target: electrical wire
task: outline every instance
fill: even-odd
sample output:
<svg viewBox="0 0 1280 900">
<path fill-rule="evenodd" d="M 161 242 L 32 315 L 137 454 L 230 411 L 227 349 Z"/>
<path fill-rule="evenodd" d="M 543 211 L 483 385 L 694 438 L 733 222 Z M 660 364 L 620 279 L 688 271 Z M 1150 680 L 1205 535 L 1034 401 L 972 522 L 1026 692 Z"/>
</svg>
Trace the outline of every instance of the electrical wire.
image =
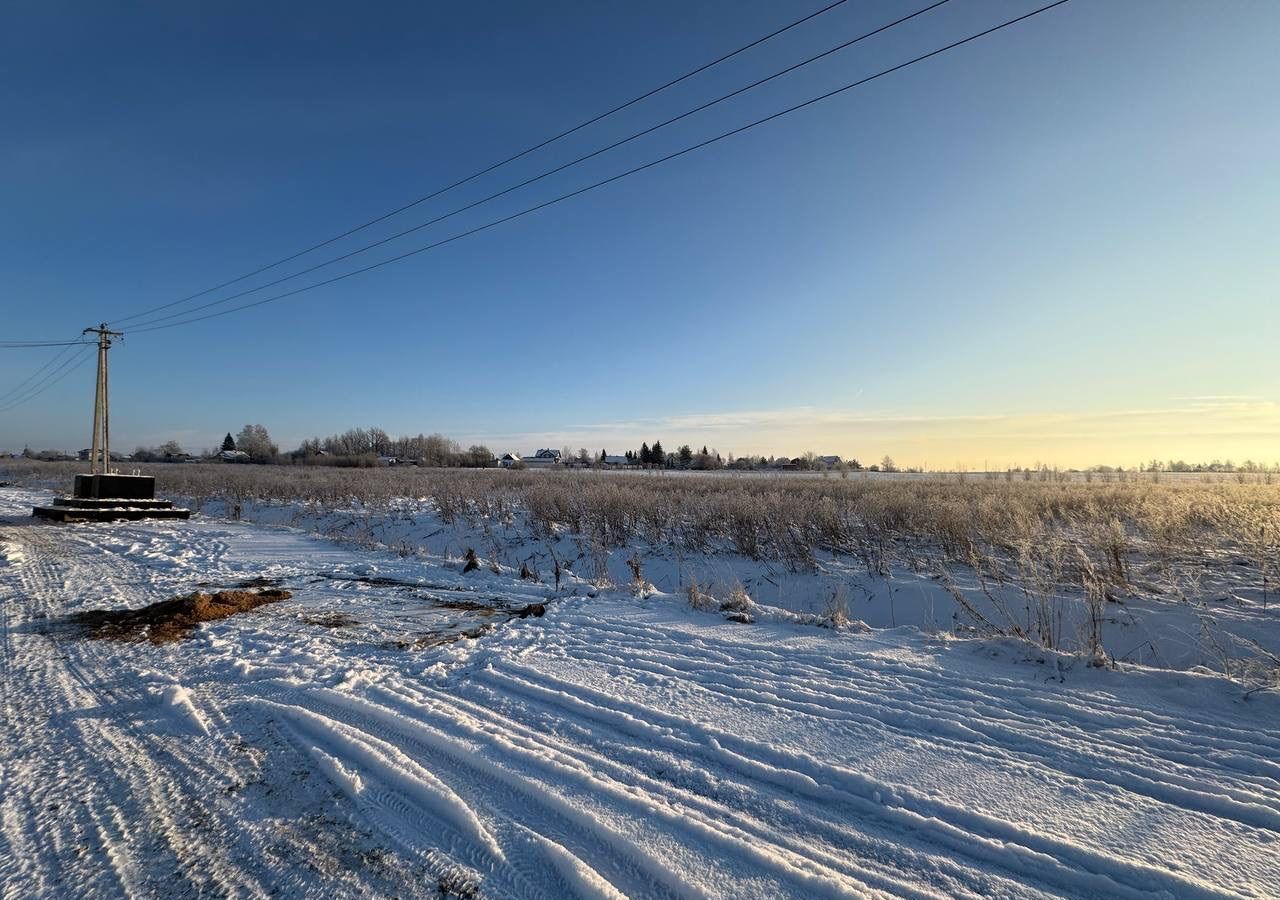
<svg viewBox="0 0 1280 900">
<path fill-rule="evenodd" d="M 81 340 L 72 340 L 70 341 L 0 341 L 0 349 L 35 349 L 40 348 L 72 346 L 78 344 L 85 343 Z"/>
<path fill-rule="evenodd" d="M 72 347 L 81 342 L 75 342 L 65 347 L 52 356 L 46 363 L 25 379 L 14 387 L 0 395 L 0 405 L 17 393 L 65 356 L 72 351 Z"/>
<path fill-rule="evenodd" d="M 378 262 L 289 291 L 227 309 L 175 321 L 130 329 L 134 334 L 181 326 L 268 304 L 353 277 L 431 250 L 533 213 L 665 163 L 852 90 L 868 83 L 995 33 L 1065 4 L 1070 0 L 1056 0 L 1048 4 L 908 60 L 773 113 L 628 170 L 503 217 Z"/>
<path fill-rule="evenodd" d="M 81 353 L 78 357 L 74 355 L 46 376 L 41 383 L 28 390 L 26 394 L 15 399 L 0 407 L 0 413 L 7 412 L 28 402 L 51 388 L 94 356 L 91 345 L 86 345 L 86 351 Z"/>
<path fill-rule="evenodd" d="M 951 0 L 937 0 L 929 5 L 836 45 L 808 58 L 635 133 L 501 190 L 401 231 L 293 273 L 221 298 L 163 316 L 147 318 L 138 325 L 144 326 L 187 316 L 267 289 L 361 254 L 475 208 L 631 142 L 804 67 L 936 9 Z"/>
<path fill-rule="evenodd" d="M 249 272 L 182 298 L 113 321 L 117 324 L 122 324 L 192 300 L 237 283 L 277 267 L 379 223 L 492 172 L 588 127 L 689 79 L 832 10 L 844 4 L 848 0 L 837 0 L 744 45 L 559 133 L 458 180 L 325 240 Z"/>
</svg>

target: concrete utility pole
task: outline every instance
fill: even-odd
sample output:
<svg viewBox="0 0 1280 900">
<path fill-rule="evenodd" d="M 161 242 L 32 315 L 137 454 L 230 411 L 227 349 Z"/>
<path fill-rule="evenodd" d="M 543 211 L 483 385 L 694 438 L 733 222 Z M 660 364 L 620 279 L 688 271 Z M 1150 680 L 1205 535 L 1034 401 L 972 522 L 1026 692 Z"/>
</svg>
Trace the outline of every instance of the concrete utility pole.
<svg viewBox="0 0 1280 900">
<path fill-rule="evenodd" d="M 111 337 L 123 337 L 123 333 L 108 330 L 106 322 L 95 328 L 87 328 L 81 333 L 86 334 L 92 333 L 98 335 L 98 361 L 91 447 L 91 474 L 109 474 L 109 448 L 108 358 L 107 352 L 111 346 Z"/>
<path fill-rule="evenodd" d="M 152 518 L 185 519 L 190 516 L 190 510 L 174 508 L 171 501 L 155 498 L 155 476 L 111 474 L 110 469 L 108 378 L 108 354 L 113 338 L 123 338 L 123 333 L 109 330 L 105 322 L 99 326 L 84 329 L 83 334 L 96 334 L 98 339 L 98 367 L 96 384 L 90 474 L 75 474 L 73 497 L 57 496 L 51 506 L 38 506 L 33 509 L 34 516 L 62 522 L 129 520 Z"/>
</svg>

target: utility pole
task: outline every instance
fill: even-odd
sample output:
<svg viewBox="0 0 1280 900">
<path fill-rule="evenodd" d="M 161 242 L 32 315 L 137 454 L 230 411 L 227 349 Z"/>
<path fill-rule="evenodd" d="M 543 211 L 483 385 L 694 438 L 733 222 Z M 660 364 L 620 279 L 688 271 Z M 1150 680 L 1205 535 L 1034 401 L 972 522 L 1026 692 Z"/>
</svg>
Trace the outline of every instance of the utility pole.
<svg viewBox="0 0 1280 900">
<path fill-rule="evenodd" d="M 108 391 L 108 362 L 107 352 L 112 344 L 111 337 L 123 337 L 123 333 L 108 330 L 106 322 L 95 328 L 87 328 L 81 333 L 86 334 L 92 333 L 98 335 L 98 362 L 93 421 L 93 431 L 91 445 L 91 475 L 109 474 L 109 414 Z"/>
</svg>

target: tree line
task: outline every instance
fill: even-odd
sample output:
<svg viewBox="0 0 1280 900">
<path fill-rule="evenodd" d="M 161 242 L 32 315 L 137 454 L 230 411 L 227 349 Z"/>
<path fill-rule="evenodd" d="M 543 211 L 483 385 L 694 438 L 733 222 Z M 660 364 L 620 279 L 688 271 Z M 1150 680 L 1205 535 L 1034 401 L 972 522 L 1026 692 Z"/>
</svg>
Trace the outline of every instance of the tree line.
<svg viewBox="0 0 1280 900">
<path fill-rule="evenodd" d="M 204 457 L 214 457 L 220 452 L 240 453 L 246 461 L 258 463 L 272 463 L 277 461 L 280 455 L 278 446 L 272 439 L 266 427 L 260 424 L 246 424 L 234 438 L 229 431 L 221 443 L 219 451 L 205 450 Z M 183 461 L 193 458 L 176 440 L 170 440 L 158 446 L 152 447 L 138 446 L 131 455 L 132 461 L 145 462 Z"/>
<path fill-rule="evenodd" d="M 290 455 L 293 461 L 306 464 L 364 466 L 377 465 L 380 459 L 389 457 L 423 466 L 480 468 L 495 465 L 494 455 L 488 446 L 474 444 L 464 449 L 459 443 L 438 433 L 393 438 L 384 430 L 375 426 L 367 429 L 358 427 L 324 438 L 314 438 L 303 441 L 299 448 Z"/>
</svg>

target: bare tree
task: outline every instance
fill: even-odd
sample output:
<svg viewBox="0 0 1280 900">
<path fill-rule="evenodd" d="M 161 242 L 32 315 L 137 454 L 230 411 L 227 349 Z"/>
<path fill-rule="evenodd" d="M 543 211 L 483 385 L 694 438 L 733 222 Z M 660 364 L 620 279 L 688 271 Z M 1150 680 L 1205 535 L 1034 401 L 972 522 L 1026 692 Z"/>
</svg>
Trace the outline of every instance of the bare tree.
<svg viewBox="0 0 1280 900">
<path fill-rule="evenodd" d="M 236 439 L 236 445 L 238 449 L 248 454 L 252 462 L 272 462 L 278 455 L 279 451 L 277 446 L 273 443 L 266 427 L 260 424 L 253 425 L 247 424 L 240 432 Z"/>
</svg>

